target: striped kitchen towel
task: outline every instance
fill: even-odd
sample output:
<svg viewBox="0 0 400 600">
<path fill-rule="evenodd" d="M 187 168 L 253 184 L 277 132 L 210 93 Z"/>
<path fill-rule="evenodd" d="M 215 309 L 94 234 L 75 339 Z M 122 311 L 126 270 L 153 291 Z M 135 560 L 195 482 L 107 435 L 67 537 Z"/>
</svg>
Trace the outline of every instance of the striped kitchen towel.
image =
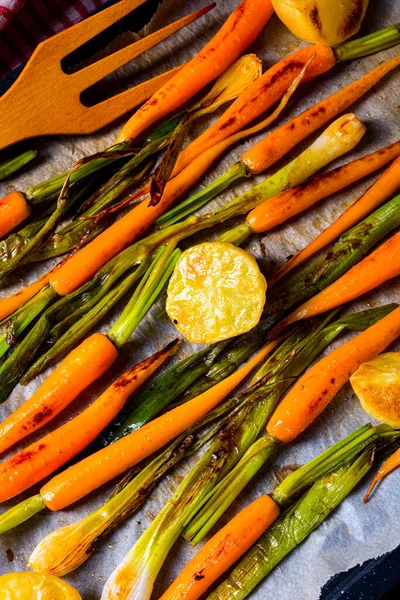
<svg viewBox="0 0 400 600">
<path fill-rule="evenodd" d="M 107 2 L 106 0 L 0 0 L 0 78 L 28 60 L 38 43 L 56 33 L 76 23 L 87 16 Z"/>
</svg>

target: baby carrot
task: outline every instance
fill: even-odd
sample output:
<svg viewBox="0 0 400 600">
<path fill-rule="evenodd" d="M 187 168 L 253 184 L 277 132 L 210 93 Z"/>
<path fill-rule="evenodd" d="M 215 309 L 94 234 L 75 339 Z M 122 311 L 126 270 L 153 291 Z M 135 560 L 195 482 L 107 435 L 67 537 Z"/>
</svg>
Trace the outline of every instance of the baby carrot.
<svg viewBox="0 0 400 600">
<path fill-rule="evenodd" d="M 20 291 L 11 296 L 0 299 L 0 321 L 2 321 L 10 315 L 34 296 L 43 288 L 47 285 L 51 272 L 46 273 L 31 284 L 24 288 Z"/>
<path fill-rule="evenodd" d="M 257 540 L 279 516 L 280 510 L 278 506 L 270 496 L 262 495 L 241 511 L 209 540 L 186 566 L 177 578 L 159 600 L 196 600 L 202 596 L 210 586 L 238 560 Z"/>
<path fill-rule="evenodd" d="M 280 279 L 290 271 L 340 236 L 345 231 L 360 221 L 394 194 L 400 187 L 400 157 L 397 157 L 394 161 L 382 174 L 370 188 L 359 198 L 337 219 L 309 244 L 292 258 L 275 274 L 268 280 L 271 285 Z M 395 144 L 399 144 L 399 153 L 400 151 L 400 145 L 397 141 Z"/>
<path fill-rule="evenodd" d="M 23 450 L 0 465 L 0 502 L 5 501 L 21 493 L 59 468 L 83 450 L 89 443 L 93 441 L 118 413 L 122 408 L 127 400 L 176 349 L 178 339 L 174 340 L 162 350 L 129 369 L 113 382 L 109 388 L 94 402 L 85 410 L 76 417 Z"/>
<path fill-rule="evenodd" d="M 364 502 L 367 503 L 372 492 L 379 481 L 380 481 L 394 470 L 400 466 L 400 449 L 397 449 L 383 464 L 379 469 L 376 475 L 372 481 L 364 497 Z"/>
<path fill-rule="evenodd" d="M 267 231 L 304 211 L 315 204 L 320 200 L 333 194 L 375 171 L 400 154 L 400 141 L 348 163 L 321 175 L 315 177 L 310 181 L 283 192 L 277 196 L 259 205 L 249 213 L 246 219 L 252 230 L 259 233 Z M 346 125 L 346 119 L 342 126 Z"/>
<path fill-rule="evenodd" d="M 270 420 L 267 427 L 267 432 L 277 440 L 284 443 L 291 442 L 311 424 L 319 416 L 336 394 L 363 362 L 370 360 L 381 352 L 400 335 L 400 307 L 399 307 L 370 327 L 333 351 L 310 368 L 295 384 L 275 411 Z"/>
<path fill-rule="evenodd" d="M 117 350 L 107 337 L 99 333 L 95 333 L 69 354 L 43 382 L 33 395 L 0 424 L 0 452 L 3 452 L 19 441 L 46 424 L 58 414 L 87 387 L 105 373 L 118 356 Z"/>
<path fill-rule="evenodd" d="M 256 174 L 265 170 L 280 159 L 302 140 L 339 114 L 361 97 L 370 89 L 385 75 L 400 65 L 400 55 L 386 61 L 358 80 L 334 93 L 315 105 L 309 108 L 285 124 L 275 130 L 255 145 L 243 155 L 242 160 L 252 174 Z"/>
<path fill-rule="evenodd" d="M 1 198 L 0 203 L 0 238 L 4 237 L 9 232 L 30 216 L 32 209 L 22 193 L 17 191 L 14 191 Z"/>
<path fill-rule="evenodd" d="M 122 129 L 116 143 L 136 138 L 145 130 L 168 114 L 177 109 L 209 83 L 225 71 L 228 66 L 234 62 L 257 37 L 274 12 L 271 0 L 242 0 L 217 33 L 207 45 L 175 75 L 154 94 L 129 120 Z"/>
<path fill-rule="evenodd" d="M 342 305 L 374 289 L 383 283 L 399 275 L 400 271 L 400 232 L 398 232 L 361 261 L 355 265 L 341 277 L 309 300 L 304 303 L 281 322 L 274 332 L 276 333 L 294 322 L 315 316 Z"/>
<path fill-rule="evenodd" d="M 179 156 L 173 172 L 173 177 L 205 151 L 234 134 L 259 117 L 281 98 L 292 82 L 308 62 L 312 58 L 302 81 L 310 80 L 327 71 L 335 65 L 336 59 L 333 50 L 327 46 L 316 44 L 300 49 L 281 60 L 269 69 L 249 86 L 223 114 L 219 119 L 183 150 Z"/>
<path fill-rule="evenodd" d="M 239 132 L 216 144 L 201 154 L 176 175 L 167 182 L 162 197 L 156 205 L 150 205 L 147 198 L 140 204 L 110 227 L 78 253 L 67 260 L 62 268 L 51 279 L 51 285 L 60 296 L 72 291 L 84 283 L 107 261 L 132 242 L 142 233 L 160 216 L 182 196 L 200 180 L 202 176 L 221 155 L 235 143 L 263 129 L 276 119 L 301 81 L 308 69 L 303 70 L 291 83 L 278 107 L 272 114 L 260 123 L 249 129 Z M 149 189 L 143 188 L 144 194 Z"/>
<path fill-rule="evenodd" d="M 247 215 L 247 222 L 253 230 L 258 233 L 267 231 L 306 210 L 323 198 L 330 196 L 347 186 L 372 173 L 400 154 L 400 141 L 361 157 L 333 170 L 313 178 L 310 182 L 306 182 L 282 193 L 269 200 L 260 204 Z M 342 125 L 343 130 L 347 123 L 346 118 Z M 349 119 L 355 117 L 349 114 Z"/>
<path fill-rule="evenodd" d="M 195 423 L 221 402 L 250 372 L 256 365 L 268 355 L 277 344 L 269 344 L 249 361 L 246 365 L 205 392 L 189 401 L 164 414 L 108 446 L 91 455 L 57 475 L 41 489 L 41 495 L 44 502 L 49 509 L 54 511 L 63 509 L 135 465 L 155 452 Z"/>
</svg>

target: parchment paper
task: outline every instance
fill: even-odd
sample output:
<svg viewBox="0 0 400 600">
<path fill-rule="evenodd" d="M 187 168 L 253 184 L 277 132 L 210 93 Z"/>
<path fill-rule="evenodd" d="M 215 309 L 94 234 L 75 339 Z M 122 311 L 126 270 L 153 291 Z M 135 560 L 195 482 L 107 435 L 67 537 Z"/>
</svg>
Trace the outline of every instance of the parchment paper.
<svg viewBox="0 0 400 600">
<path fill-rule="evenodd" d="M 398 509 L 400 479 L 397 472 L 385 482 L 367 506 L 362 503 L 366 482 L 356 490 L 312 536 L 274 571 L 252 596 L 255 600 L 272 597 L 276 600 L 317 600 L 320 588 L 331 575 L 395 548 L 400 543 L 400 524 Z M 189 461 L 164 479 L 145 504 L 144 508 L 109 537 L 94 556 L 66 579 L 77 587 L 85 600 L 99 599 L 105 581 L 167 500 L 190 465 Z M 254 238 L 246 246 L 257 255 L 266 275 L 285 261 L 286 257 L 305 246 L 372 183 L 375 177 L 370 177 L 270 233 L 261 240 Z M 196 23 L 137 60 L 136 65 L 120 70 L 118 82 L 137 81 L 180 63 L 194 55 L 215 32 L 239 0 L 219 0 L 217 8 Z M 303 463 L 368 420 L 347 384 L 311 429 L 277 457 L 276 465 Z M 29 555 L 44 535 L 56 528 L 75 521 L 90 512 L 104 501 L 115 485 L 110 484 L 80 503 L 58 514 L 43 513 L 15 531 L 0 537 L 0 573 L 25 569 Z M 351 108 L 367 126 L 367 132 L 356 150 L 336 163 L 337 165 L 391 143 L 399 136 L 399 71 L 381 81 L 372 92 Z M 69 137 L 35 142 L 43 159 L 30 170 L 2 185 L 0 189 L 1 196 L 12 189 L 23 189 L 69 167 L 82 156 L 104 148 L 112 142 L 123 120 L 113 126 L 89 137 Z M 322 98 L 346 85 L 398 51 L 393 49 L 371 57 L 339 66 L 317 80 L 301 86 L 284 116 L 285 120 Z M 174 328 L 166 321 L 153 321 L 160 305 L 152 310 L 122 352 L 112 376 L 153 352 L 174 336 Z M 251 49 L 263 59 L 266 68 L 302 45 L 274 16 Z M 367 33 L 400 20 L 400 6 L 397 0 L 371 1 L 362 32 Z M 194 551 L 187 542 L 179 541 L 158 578 L 153 598 L 158 598 Z M 199 0 L 165 1 L 146 30 L 153 30 L 203 5 Z M 272 489 L 275 483 L 271 470 L 268 474 L 262 474 L 248 486 L 218 526 L 260 494 Z M 390 282 L 351 307 L 351 311 L 392 301 L 400 301 L 399 282 Z M 48 429 L 57 426 L 81 410 L 108 385 L 109 375 L 75 401 Z M 39 378 L 26 388 L 17 387 L 8 401 L 0 407 L 0 419 L 4 418 L 32 394 L 43 378 Z M 255 142 L 254 138 L 231 151 L 205 178 L 203 185 L 210 183 Z M 9 294 L 48 268 L 49 264 L 19 271 L 3 294 Z M 214 204 L 225 202 L 254 185 L 254 181 L 246 181 L 225 192 Z M 121 309 L 123 302 L 99 328 L 105 332 Z M 185 343 L 176 360 L 192 352 L 194 348 Z M 192 133 L 193 137 L 207 126 L 207 120 L 202 120 Z M 8 563 L 6 555 L 8 548 L 14 552 L 14 562 Z M 308 140 L 292 152 L 293 157 L 309 144 Z M 35 488 L 25 493 L 26 498 L 36 492 Z M 37 437 L 47 432 L 41 429 Z"/>
</svg>

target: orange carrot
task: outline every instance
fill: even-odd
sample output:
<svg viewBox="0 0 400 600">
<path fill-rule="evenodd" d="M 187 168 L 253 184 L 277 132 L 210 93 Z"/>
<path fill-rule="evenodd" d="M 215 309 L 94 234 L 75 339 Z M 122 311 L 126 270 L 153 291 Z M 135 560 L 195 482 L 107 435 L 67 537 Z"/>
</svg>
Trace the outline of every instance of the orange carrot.
<svg viewBox="0 0 400 600">
<path fill-rule="evenodd" d="M 267 427 L 267 432 L 279 441 L 286 443 L 292 441 L 310 425 L 321 413 L 337 393 L 363 362 L 370 360 L 381 352 L 400 335 L 400 306 L 378 322 L 339 347 L 310 368 L 295 384 L 275 411 L 270 420 Z"/>
<path fill-rule="evenodd" d="M 155 206 L 149 204 L 149 198 L 145 199 L 89 243 L 74 254 L 49 275 L 49 283 L 61 297 L 73 291 L 86 282 L 107 262 L 134 241 L 183 194 L 196 183 L 194 173 L 202 164 L 205 171 L 213 157 L 198 158 L 197 165 L 190 165 L 177 176 L 168 182 L 161 199 Z M 198 178 L 202 175 L 200 171 Z"/>
<path fill-rule="evenodd" d="M 57 475 L 43 487 L 40 493 L 44 502 L 49 509 L 54 511 L 63 509 L 148 457 L 195 423 L 215 407 L 248 375 L 250 371 L 276 347 L 276 342 L 269 344 L 249 361 L 246 365 L 202 394 L 180 406 L 164 414 L 108 446 L 91 455 Z"/>
<path fill-rule="evenodd" d="M 291 54 L 274 65 L 250 85 L 223 114 L 218 120 L 183 150 L 179 156 L 173 172 L 173 177 L 187 166 L 196 158 L 211 147 L 234 134 L 259 117 L 281 98 L 292 82 L 300 73 L 309 60 L 314 56 L 302 80 L 304 82 L 314 78 L 332 68 L 336 62 L 335 53 L 327 46 L 317 44 L 302 48 Z"/>
<path fill-rule="evenodd" d="M 264 129 L 278 117 L 304 76 L 312 62 L 311 60 L 289 85 L 277 109 L 268 117 L 260 123 L 246 130 L 238 132 L 208 149 L 196 158 L 167 183 L 160 201 L 155 206 L 149 205 L 148 198 L 143 201 L 84 248 L 67 260 L 50 281 L 53 288 L 60 296 L 71 292 L 84 283 L 106 262 L 131 243 L 171 206 L 200 180 L 202 176 L 221 155 L 235 143 Z M 143 193 L 148 189 L 144 188 Z"/>
<path fill-rule="evenodd" d="M 400 141 L 391 145 L 355 160 L 321 175 L 315 177 L 310 181 L 283 192 L 277 196 L 260 204 L 249 213 L 246 220 L 252 230 L 258 233 L 267 231 L 309 208 L 321 200 L 337 192 L 347 186 L 370 174 L 400 154 Z"/>
<path fill-rule="evenodd" d="M 289 325 L 297 321 L 312 317 L 342 305 L 374 289 L 383 283 L 399 275 L 400 271 L 400 232 L 398 232 L 333 283 L 304 303 L 278 324 L 275 332 L 281 331 Z"/>
<path fill-rule="evenodd" d="M 129 369 L 124 373 L 92 404 L 76 417 L 23 450 L 0 465 L 0 502 L 5 501 L 21 493 L 59 468 L 83 450 L 89 443 L 93 441 L 120 411 L 128 399 L 176 349 L 178 340 L 174 340 L 162 350 Z"/>
<path fill-rule="evenodd" d="M 340 236 L 344 232 L 360 221 L 378 207 L 386 200 L 392 196 L 400 187 L 400 156 L 384 172 L 370 188 L 350 207 L 337 219 L 309 244 L 292 258 L 275 274 L 268 280 L 271 285 L 280 279 L 290 271 Z"/>
<path fill-rule="evenodd" d="M 234 62 L 257 37 L 274 12 L 271 0 L 242 0 L 215 36 L 194 58 L 184 65 L 181 70 L 157 91 L 131 118 L 125 125 L 117 138 L 117 142 L 135 139 L 145 130 L 165 116 L 178 108 L 213 80 L 225 71 L 228 66 Z"/>
<path fill-rule="evenodd" d="M 117 350 L 107 337 L 99 333 L 95 333 L 83 342 L 64 359 L 44 381 L 31 397 L 0 424 L 0 452 L 3 452 L 19 441 L 46 424 L 58 414 L 95 380 L 105 373 L 118 356 Z"/>
<path fill-rule="evenodd" d="M 15 294 L 11 296 L 0 299 L 0 321 L 5 319 L 39 292 L 43 288 L 47 285 L 51 271 L 38 278 L 35 282 L 34 282 Z"/>
<path fill-rule="evenodd" d="M 400 448 L 383 463 L 379 469 L 376 475 L 372 481 L 364 497 L 364 502 L 367 503 L 372 492 L 379 481 L 380 481 L 394 470 L 400 466 Z"/>
<path fill-rule="evenodd" d="M 278 506 L 270 496 L 263 495 L 242 510 L 208 541 L 185 567 L 178 577 L 161 597 L 160 600 L 196 600 L 202 596 L 212 584 L 236 562 L 257 540 L 279 516 L 280 510 Z"/>
<path fill-rule="evenodd" d="M 17 191 L 13 191 L 0 199 L 0 239 L 8 233 L 30 216 L 32 209 L 22 193 Z"/>
<path fill-rule="evenodd" d="M 358 80 L 347 86 L 306 110 L 282 126 L 276 129 L 245 153 L 242 160 L 252 174 L 256 174 L 265 170 L 284 156 L 303 139 L 345 110 L 349 106 L 361 97 L 385 75 L 395 68 L 400 65 L 400 55 L 383 63 Z"/>
</svg>

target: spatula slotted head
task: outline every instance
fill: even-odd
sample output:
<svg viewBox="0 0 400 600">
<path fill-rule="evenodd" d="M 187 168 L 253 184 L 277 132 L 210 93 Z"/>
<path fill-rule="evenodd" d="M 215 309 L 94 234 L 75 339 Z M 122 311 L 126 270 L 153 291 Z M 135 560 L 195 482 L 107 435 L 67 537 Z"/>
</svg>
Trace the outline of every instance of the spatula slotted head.
<svg viewBox="0 0 400 600">
<path fill-rule="evenodd" d="M 210 4 L 130 45 L 72 74 L 65 73 L 61 66 L 62 59 L 144 3 L 147 0 L 122 0 L 116 4 L 39 44 L 21 75 L 10 89 L 0 100 L 0 149 L 22 140 L 41 135 L 92 133 L 147 100 L 182 67 L 171 70 L 89 108 L 81 103 L 81 95 L 83 91 L 179 30 L 196 20 L 214 7 L 215 3 Z"/>
</svg>

